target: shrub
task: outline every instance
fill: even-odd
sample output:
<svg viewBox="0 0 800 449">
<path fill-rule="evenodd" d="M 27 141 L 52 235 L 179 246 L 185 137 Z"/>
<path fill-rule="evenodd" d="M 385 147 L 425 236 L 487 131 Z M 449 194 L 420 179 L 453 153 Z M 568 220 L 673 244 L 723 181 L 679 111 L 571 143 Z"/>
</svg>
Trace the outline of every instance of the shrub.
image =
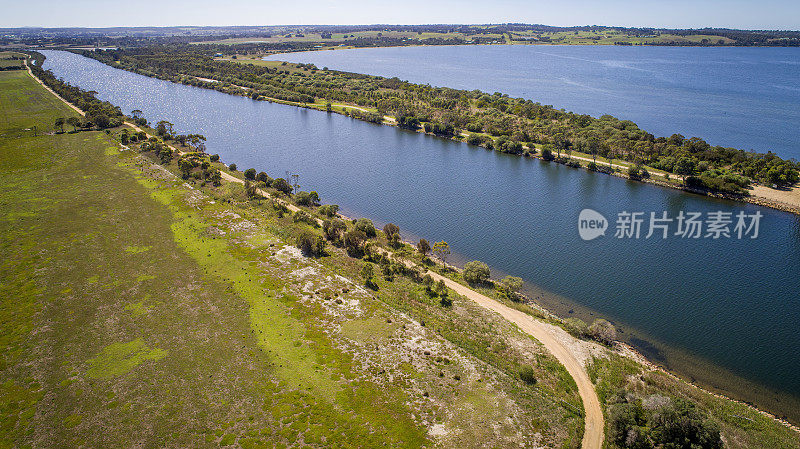
<svg viewBox="0 0 800 449">
<path fill-rule="evenodd" d="M 554 156 L 551 149 L 547 148 L 544 148 L 541 155 L 542 159 L 548 161 L 552 161 L 554 158 Z"/>
<path fill-rule="evenodd" d="M 583 337 L 588 335 L 588 326 L 582 319 L 571 317 L 573 318 L 567 318 L 564 322 L 565 327 L 568 332 L 574 336 L 579 337 Z"/>
<path fill-rule="evenodd" d="M 229 170 L 234 172 L 237 171 L 237 165 L 234 163 L 233 163 L 228 166 Z"/>
<path fill-rule="evenodd" d="M 281 192 L 285 194 L 290 194 L 293 189 L 291 185 L 283 178 L 277 178 L 271 183 L 271 187 L 272 187 Z"/>
<path fill-rule="evenodd" d="M 378 287 L 373 278 L 374 272 L 372 263 L 368 262 L 364 262 L 360 273 L 364 281 L 364 286 L 373 290 L 377 290 Z"/>
<path fill-rule="evenodd" d="M 523 366 L 519 371 L 519 376 L 522 381 L 530 385 L 537 384 L 537 378 L 535 377 L 535 373 L 534 369 L 529 366 Z"/>
<path fill-rule="evenodd" d="M 324 205 L 319 207 L 318 212 L 323 215 L 331 218 L 335 217 L 338 212 L 339 208 L 339 206 L 334 204 L 329 204 L 331 205 Z"/>
<path fill-rule="evenodd" d="M 510 276 L 506 276 L 500 283 L 500 287 L 503 293 L 510 299 L 515 301 L 519 300 L 519 292 L 521 289 L 523 284 L 523 280 L 519 277 Z"/>
<path fill-rule="evenodd" d="M 643 407 L 642 400 L 632 395 L 620 395 L 622 401 L 611 406 L 609 413 L 609 441 L 619 447 L 652 448 L 679 448 L 720 449 L 724 447 L 718 426 L 690 403 L 680 399 L 674 399 L 659 407 Z"/>
<path fill-rule="evenodd" d="M 616 330 L 612 323 L 604 319 L 596 319 L 589 328 L 589 335 L 596 340 L 603 343 L 608 344 L 612 343 L 617 338 L 616 334 Z"/>
<path fill-rule="evenodd" d="M 219 154 L 213 154 L 212 156 L 211 154 L 209 158 L 211 162 L 218 162 L 220 158 Z"/>
<path fill-rule="evenodd" d="M 345 222 L 337 218 L 326 220 L 323 224 L 323 233 L 327 239 L 333 242 L 337 242 L 342 239 L 347 229 Z"/>
<path fill-rule="evenodd" d="M 264 171 L 260 172 L 256 175 L 255 179 L 260 182 L 263 182 L 267 187 L 271 185 L 273 179 L 269 177 Z"/>
<path fill-rule="evenodd" d="M 298 204 L 309 207 L 311 206 L 315 206 L 319 204 L 319 196 L 316 191 L 306 192 L 301 191 L 295 195 L 295 199 Z"/>
<path fill-rule="evenodd" d="M 355 229 L 360 231 L 364 233 L 367 238 L 377 237 L 377 232 L 372 221 L 366 218 L 359 218 L 355 223 Z"/>
<path fill-rule="evenodd" d="M 304 230 L 297 236 L 296 243 L 298 248 L 301 249 L 304 254 L 318 257 L 324 254 L 325 243 L 322 237 L 309 230 Z"/>
<path fill-rule="evenodd" d="M 295 223 L 302 222 L 310 225 L 315 227 L 319 225 L 314 218 L 306 212 L 302 210 L 300 210 L 294 213 L 293 220 Z"/>
<path fill-rule="evenodd" d="M 257 172 L 254 168 L 249 168 L 244 171 L 244 175 L 245 179 L 251 180 L 255 180 Z"/>
<path fill-rule="evenodd" d="M 367 237 L 362 230 L 354 229 L 349 231 L 344 234 L 343 241 L 349 255 L 354 257 L 359 256 L 363 254 L 363 248 L 365 241 L 366 243 Z"/>
<path fill-rule="evenodd" d="M 471 284 L 483 284 L 490 278 L 490 270 L 487 264 L 479 261 L 472 261 L 465 264 L 463 272 L 463 277 L 465 281 Z"/>
</svg>

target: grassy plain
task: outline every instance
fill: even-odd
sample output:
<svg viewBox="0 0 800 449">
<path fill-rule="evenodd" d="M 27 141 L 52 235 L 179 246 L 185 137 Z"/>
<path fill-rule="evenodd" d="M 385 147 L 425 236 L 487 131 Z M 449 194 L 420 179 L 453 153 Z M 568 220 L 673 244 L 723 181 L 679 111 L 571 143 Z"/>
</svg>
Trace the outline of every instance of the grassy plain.
<svg viewBox="0 0 800 449">
<path fill-rule="evenodd" d="M 593 45 L 613 45 L 619 41 L 636 45 L 670 44 L 677 45 L 692 45 L 701 43 L 710 45 L 729 44 L 735 41 L 722 36 L 702 35 L 680 35 L 664 33 L 658 33 L 650 35 L 633 35 L 620 30 L 575 31 L 542 32 L 533 30 L 518 32 L 490 32 L 473 34 L 458 32 L 425 32 L 419 33 L 412 31 L 373 31 L 355 31 L 351 33 L 333 33 L 330 39 L 323 39 L 320 33 L 305 33 L 299 36 L 296 32 L 266 37 L 245 37 L 203 41 L 196 43 L 233 45 L 251 43 L 316 43 L 322 48 L 334 47 L 340 44 L 347 45 L 361 39 L 403 39 L 409 44 L 424 44 L 427 39 L 457 39 L 467 43 L 526 44 Z"/>
</svg>

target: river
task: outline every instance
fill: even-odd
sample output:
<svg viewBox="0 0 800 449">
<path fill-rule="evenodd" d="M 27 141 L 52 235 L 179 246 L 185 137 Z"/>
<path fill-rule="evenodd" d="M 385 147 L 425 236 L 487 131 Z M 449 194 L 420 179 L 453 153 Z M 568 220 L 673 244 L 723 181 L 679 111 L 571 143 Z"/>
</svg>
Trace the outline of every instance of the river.
<svg viewBox="0 0 800 449">
<path fill-rule="evenodd" d="M 625 337 L 650 357 L 689 378 L 798 421 L 800 389 L 800 336 L 795 330 L 800 319 L 800 217 L 749 204 L 718 200 L 534 160 L 501 154 L 461 143 L 354 120 L 344 116 L 249 99 L 150 78 L 110 67 L 93 60 L 66 52 L 46 51 L 45 69 L 121 107 L 126 113 L 139 108 L 150 121 L 170 120 L 178 131 L 205 134 L 209 153 L 219 153 L 225 162 L 264 171 L 276 178 L 288 171 L 300 173 L 301 190 L 318 190 L 324 202 L 339 204 L 346 215 L 370 217 L 379 224 L 391 221 L 399 225 L 405 237 L 448 241 L 456 253 L 457 263 L 479 258 L 498 271 L 522 277 L 537 300 L 563 316 L 604 317 L 616 322 Z M 647 220 L 639 239 L 613 237 L 618 214 L 628 211 L 677 217 L 680 211 L 761 214 L 758 238 L 687 239 L 674 236 L 647 239 Z M 586 242 L 578 236 L 578 214 L 589 207 L 609 219 L 607 235 Z"/>
</svg>

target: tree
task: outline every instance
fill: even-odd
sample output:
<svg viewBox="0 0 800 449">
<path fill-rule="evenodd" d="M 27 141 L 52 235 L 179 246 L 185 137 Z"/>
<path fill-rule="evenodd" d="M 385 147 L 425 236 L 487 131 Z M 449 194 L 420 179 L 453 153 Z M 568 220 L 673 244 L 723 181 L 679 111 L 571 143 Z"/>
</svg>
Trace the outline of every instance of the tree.
<svg viewBox="0 0 800 449">
<path fill-rule="evenodd" d="M 66 123 L 73 127 L 73 131 L 77 131 L 81 124 L 81 120 L 77 117 L 72 117 L 66 118 Z"/>
<path fill-rule="evenodd" d="M 686 177 L 694 174 L 695 168 L 695 162 L 693 159 L 686 157 L 682 157 L 676 161 L 674 168 L 674 172 L 681 177 L 684 184 L 686 183 Z"/>
<path fill-rule="evenodd" d="M 61 133 L 65 132 L 64 131 L 65 118 L 61 117 L 57 117 L 55 121 L 55 127 L 60 129 Z"/>
<path fill-rule="evenodd" d="M 243 172 L 245 179 L 251 180 L 255 180 L 256 174 L 256 170 L 253 168 L 248 168 Z"/>
<path fill-rule="evenodd" d="M 199 152 L 205 152 L 205 145 L 204 143 L 206 140 L 205 136 L 198 134 L 189 134 L 187 137 L 187 141 L 194 151 Z"/>
<path fill-rule="evenodd" d="M 347 230 L 347 226 L 344 221 L 338 218 L 332 218 L 334 219 L 326 220 L 323 224 L 323 233 L 327 239 L 333 242 L 338 242 L 343 238 L 344 234 Z"/>
<path fill-rule="evenodd" d="M 383 230 L 386 236 L 389 243 L 392 247 L 398 247 L 400 240 L 399 227 L 393 223 L 389 223 L 384 226 Z"/>
<path fill-rule="evenodd" d="M 107 114 L 100 113 L 92 116 L 90 120 L 93 123 L 99 128 L 102 129 L 109 128 L 111 125 L 111 121 Z"/>
<path fill-rule="evenodd" d="M 519 299 L 519 292 L 521 289 L 523 284 L 523 280 L 521 278 L 512 276 L 506 276 L 500 283 L 501 289 L 506 296 L 510 299 L 515 301 Z"/>
<path fill-rule="evenodd" d="M 229 170 L 234 172 L 237 171 L 237 165 L 234 163 L 233 163 L 228 166 Z"/>
<path fill-rule="evenodd" d="M 465 264 L 463 272 L 463 279 L 470 284 L 483 284 L 490 278 L 490 270 L 487 264 L 476 260 L 477 261 L 472 261 Z"/>
<path fill-rule="evenodd" d="M 612 323 L 604 319 L 596 319 L 589 328 L 589 334 L 595 339 L 606 344 L 611 344 L 617 338 L 616 334 L 616 330 Z"/>
<path fill-rule="evenodd" d="M 260 197 L 260 195 L 257 186 L 249 180 L 245 180 L 245 192 L 248 198 L 251 198 L 249 199 Z"/>
<path fill-rule="evenodd" d="M 318 257 L 324 254 L 325 243 L 322 237 L 310 230 L 306 229 L 301 232 L 297 237 L 296 242 L 297 246 L 304 254 Z"/>
<path fill-rule="evenodd" d="M 363 251 L 363 246 L 367 239 L 367 237 L 364 232 L 357 229 L 353 229 L 345 233 L 343 238 L 344 244 L 348 252 L 352 256 L 361 255 Z"/>
<path fill-rule="evenodd" d="M 178 162 L 178 167 L 181 172 L 183 178 L 187 180 L 191 173 L 194 168 L 194 164 L 189 160 L 185 158 L 181 158 Z"/>
<path fill-rule="evenodd" d="M 447 266 L 446 261 L 447 256 L 451 253 L 449 245 L 446 241 L 441 241 L 435 243 L 433 247 L 433 253 L 442 261 L 443 265 Z"/>
<path fill-rule="evenodd" d="M 272 177 L 271 179 L 266 173 L 262 171 L 257 174 L 255 178 L 258 182 L 263 182 L 266 186 L 270 186 L 272 181 Z"/>
<path fill-rule="evenodd" d="M 431 252 L 431 247 L 429 243 L 425 238 L 419 240 L 419 242 L 417 246 L 418 251 L 424 256 L 428 256 L 426 255 Z"/>
<path fill-rule="evenodd" d="M 372 238 L 377 236 L 377 232 L 372 221 L 366 218 L 361 218 L 356 221 L 355 225 L 355 229 L 362 231 L 368 238 Z"/>
<path fill-rule="evenodd" d="M 319 205 L 319 196 L 316 191 L 306 192 L 301 191 L 295 195 L 295 199 L 298 204 L 309 207 Z"/>
<path fill-rule="evenodd" d="M 566 138 L 563 133 L 556 133 L 552 138 L 553 144 L 557 151 L 558 157 L 560 158 L 561 151 L 566 149 L 570 146 L 570 142 Z"/>
<path fill-rule="evenodd" d="M 533 368 L 529 366 L 523 366 L 519 371 L 519 375 L 521 380 L 526 383 L 530 385 L 537 383 L 537 379 L 535 375 L 535 372 Z"/>
<path fill-rule="evenodd" d="M 377 285 L 374 281 L 373 276 L 374 278 L 374 273 L 373 264 L 369 262 L 365 262 L 360 272 L 361 276 L 364 280 L 364 286 L 373 290 L 377 290 Z"/>
<path fill-rule="evenodd" d="M 173 134 L 173 124 L 165 120 L 160 120 L 162 121 L 157 122 L 156 130 L 156 134 L 161 137 L 166 138 L 170 138 Z"/>
<path fill-rule="evenodd" d="M 272 187 L 281 192 L 288 195 L 293 191 L 292 187 L 285 179 L 281 178 L 277 178 L 272 182 L 271 187 Z"/>
<path fill-rule="evenodd" d="M 327 204 L 329 205 L 324 205 L 319 207 L 318 212 L 321 214 L 328 217 L 332 218 L 336 216 L 338 212 L 339 208 L 339 206 L 334 204 Z"/>
</svg>

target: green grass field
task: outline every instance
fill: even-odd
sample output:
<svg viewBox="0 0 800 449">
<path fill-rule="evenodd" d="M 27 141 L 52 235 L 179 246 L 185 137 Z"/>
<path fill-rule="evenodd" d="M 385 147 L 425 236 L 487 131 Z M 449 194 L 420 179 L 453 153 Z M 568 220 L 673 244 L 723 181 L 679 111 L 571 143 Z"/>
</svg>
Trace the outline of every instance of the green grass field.
<svg viewBox="0 0 800 449">
<path fill-rule="evenodd" d="M 306 259 L 287 243 L 304 226 L 280 215 L 267 204 L 246 201 L 240 185 L 227 184 L 217 189 L 192 187 L 133 151 L 122 151 L 110 132 L 53 133 L 53 120 L 75 114 L 23 72 L 0 72 L 0 244 L 0 292 L 4 298 L 0 312 L 0 447 L 214 447 L 231 445 L 239 447 L 418 447 L 439 444 L 452 447 L 525 445 L 533 441 L 557 447 L 575 447 L 581 436 L 580 400 L 564 369 L 536 342 L 498 319 L 463 301 L 445 309 L 410 280 L 380 281 L 380 292 L 372 293 L 346 279 L 357 279 L 361 263 L 336 251 L 321 260 Z M 534 366 L 539 382 L 533 388 L 520 381 L 515 372 L 522 364 Z"/>
</svg>

